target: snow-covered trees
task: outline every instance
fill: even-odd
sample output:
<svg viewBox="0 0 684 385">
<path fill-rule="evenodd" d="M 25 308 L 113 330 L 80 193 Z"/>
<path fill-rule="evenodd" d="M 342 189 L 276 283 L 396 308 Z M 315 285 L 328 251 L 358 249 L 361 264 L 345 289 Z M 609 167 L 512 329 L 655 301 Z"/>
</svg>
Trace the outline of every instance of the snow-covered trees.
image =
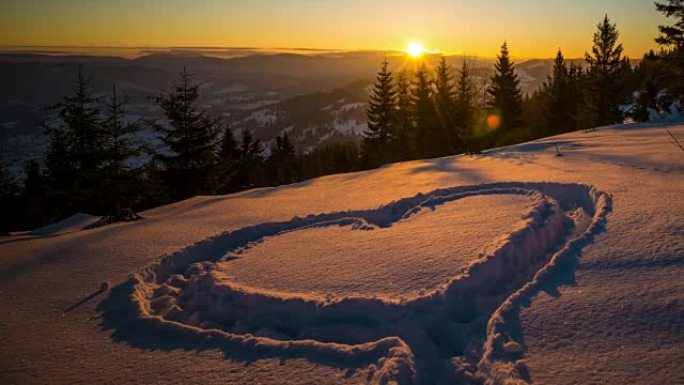
<svg viewBox="0 0 684 385">
<path fill-rule="evenodd" d="M 511 60 L 507 43 L 505 41 L 502 46 L 495 65 L 495 73 L 491 79 L 491 86 L 488 91 L 490 98 L 489 107 L 496 110 L 500 114 L 501 120 L 500 128 L 505 132 L 519 128 L 521 124 L 522 102 L 522 95 L 518 77 L 515 71 L 515 65 Z"/>
</svg>

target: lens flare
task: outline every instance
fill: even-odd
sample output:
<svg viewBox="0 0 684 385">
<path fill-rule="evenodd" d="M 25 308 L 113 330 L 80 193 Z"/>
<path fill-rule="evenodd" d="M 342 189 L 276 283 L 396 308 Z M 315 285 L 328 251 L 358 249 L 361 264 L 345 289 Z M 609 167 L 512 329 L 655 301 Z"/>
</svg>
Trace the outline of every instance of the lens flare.
<svg viewBox="0 0 684 385">
<path fill-rule="evenodd" d="M 494 130 L 498 129 L 501 125 L 501 117 L 496 114 L 492 114 L 487 117 L 487 125 L 490 129 Z"/>
</svg>

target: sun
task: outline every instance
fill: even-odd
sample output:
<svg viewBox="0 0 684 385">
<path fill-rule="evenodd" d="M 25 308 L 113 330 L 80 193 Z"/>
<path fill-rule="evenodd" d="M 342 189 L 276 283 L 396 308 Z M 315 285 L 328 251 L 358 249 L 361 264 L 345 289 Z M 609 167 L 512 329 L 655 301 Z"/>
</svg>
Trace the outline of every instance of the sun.
<svg viewBox="0 0 684 385">
<path fill-rule="evenodd" d="M 425 49 L 420 42 L 411 42 L 406 49 L 406 53 L 412 57 L 417 58 L 421 56 L 422 56 L 425 51 Z"/>
</svg>

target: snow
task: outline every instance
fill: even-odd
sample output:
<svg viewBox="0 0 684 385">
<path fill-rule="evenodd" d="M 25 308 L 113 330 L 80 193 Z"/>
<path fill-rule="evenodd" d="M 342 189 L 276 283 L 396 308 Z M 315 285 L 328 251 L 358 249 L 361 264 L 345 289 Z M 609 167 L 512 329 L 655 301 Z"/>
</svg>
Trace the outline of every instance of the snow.
<svg viewBox="0 0 684 385">
<path fill-rule="evenodd" d="M 370 171 L 329 176 L 287 186 L 253 190 L 226 196 L 202 196 L 146 211 L 141 221 L 40 237 L 0 238 L 0 335 L 5 342 L 0 348 L 1 383 L 140 383 L 152 378 L 161 383 L 359 384 L 502 383 L 563 384 L 684 384 L 684 204 L 684 154 L 672 144 L 664 125 L 651 123 L 598 128 L 487 151 L 482 154 L 399 163 Z M 678 138 L 684 137 L 684 125 L 666 126 Z M 112 290 L 97 295 L 101 282 L 111 282 Z M 92 293 L 97 298 L 65 311 Z M 556 144 L 564 156 L 556 157 Z"/>
<path fill-rule="evenodd" d="M 32 235 L 50 235 L 63 234 L 69 232 L 81 230 L 88 226 L 93 224 L 101 218 L 83 213 L 78 213 L 57 222 L 37 229 L 31 232 Z"/>
</svg>

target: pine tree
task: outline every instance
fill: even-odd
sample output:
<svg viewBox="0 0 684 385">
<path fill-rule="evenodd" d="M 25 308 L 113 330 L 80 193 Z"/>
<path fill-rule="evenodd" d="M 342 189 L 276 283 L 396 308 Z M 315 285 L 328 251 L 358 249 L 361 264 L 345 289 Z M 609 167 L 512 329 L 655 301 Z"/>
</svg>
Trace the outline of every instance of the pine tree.
<svg viewBox="0 0 684 385">
<path fill-rule="evenodd" d="M 52 172 L 53 191 L 59 194 L 64 194 L 68 202 L 72 204 L 71 210 L 97 211 L 99 204 L 98 196 L 102 189 L 102 177 L 99 171 L 102 164 L 102 141 L 100 115 L 97 101 L 89 89 L 90 79 L 85 78 L 80 67 L 77 77 L 73 82 L 72 92 L 53 108 L 57 113 L 59 120 L 58 125 L 48 128 L 53 141 L 58 139 L 59 143 L 52 143 L 50 153 L 47 158 L 48 169 L 59 169 L 58 173 Z"/>
<path fill-rule="evenodd" d="M 261 143 L 258 139 L 254 139 L 248 129 L 242 132 L 239 148 L 239 156 L 238 171 L 236 176 L 236 180 L 240 189 L 245 189 L 260 186 L 264 180 L 263 170 L 264 158 Z"/>
<path fill-rule="evenodd" d="M 487 90 L 490 97 L 489 107 L 496 110 L 500 113 L 501 121 L 500 128 L 505 132 L 509 132 L 521 126 L 522 101 L 522 94 L 520 88 L 518 76 L 515 72 L 515 67 L 513 62 L 511 62 L 509 50 L 506 41 L 502 46 L 495 65 L 495 73 L 491 79 L 491 87 Z"/>
<path fill-rule="evenodd" d="M 560 49 L 555 59 L 553 71 L 542 88 L 543 97 L 544 101 L 543 110 L 546 121 L 546 132 L 542 133 L 544 135 L 551 135 L 571 131 L 577 128 L 577 120 L 578 98 L 573 89 L 577 85 L 572 83 L 576 81 L 574 72 L 571 78 L 570 71 Z"/>
<path fill-rule="evenodd" d="M 434 133 L 433 144 L 433 150 L 436 155 L 447 155 L 455 152 L 462 147 L 458 137 L 458 132 L 455 120 L 455 101 L 454 80 L 450 66 L 446 63 L 446 59 L 442 57 L 435 71 L 434 88 L 435 107 L 439 124 L 439 129 Z"/>
<path fill-rule="evenodd" d="M 298 163 L 297 154 L 294 146 L 291 142 L 287 133 L 276 136 L 275 141 L 271 147 L 271 153 L 266 161 L 267 167 L 270 173 L 269 180 L 276 185 L 289 184 L 297 180 Z"/>
<path fill-rule="evenodd" d="M 18 190 L 17 182 L 9 174 L 5 169 L 2 163 L 0 163 L 0 198 L 3 198 L 15 195 Z"/>
<path fill-rule="evenodd" d="M 119 97 L 115 85 L 113 85 L 111 94 L 104 102 L 105 117 L 102 123 L 102 130 L 103 150 L 102 157 L 104 164 L 103 169 L 105 206 L 106 214 L 104 219 L 107 224 L 120 221 L 134 220 L 140 217 L 131 210 L 135 202 L 136 176 L 127 163 L 132 157 L 140 154 L 140 149 L 136 142 L 135 135 L 139 126 L 125 121 L 125 108 L 130 99 L 126 96 Z"/>
<path fill-rule="evenodd" d="M 623 45 L 618 43 L 619 33 L 615 24 L 611 24 L 607 14 L 603 21 L 597 25 L 598 31 L 594 33 L 592 53 L 585 53 L 585 59 L 588 64 L 588 100 L 593 116 L 593 125 L 598 126 L 612 124 L 620 122 L 622 117 L 619 107 L 621 88 L 621 79 L 624 75 L 626 60 L 623 56 Z"/>
<path fill-rule="evenodd" d="M 235 183 L 237 182 L 235 177 L 238 171 L 238 167 L 240 159 L 240 153 L 235 135 L 230 127 L 225 127 L 221 141 L 218 156 L 218 170 L 220 177 L 219 176 L 218 191 L 221 193 L 226 193 L 235 191 L 240 187 Z"/>
<path fill-rule="evenodd" d="M 458 135 L 464 146 L 464 150 L 467 154 L 473 151 L 472 144 L 472 139 L 474 124 L 474 112 L 475 108 L 474 103 L 475 96 L 473 83 L 468 62 L 464 60 L 458 75 L 456 83 L 455 121 L 459 128 Z"/>
<path fill-rule="evenodd" d="M 370 166 L 377 166 L 385 162 L 390 158 L 391 152 L 391 144 L 395 137 L 395 133 L 397 121 L 396 110 L 396 92 L 393 79 L 392 74 L 388 67 L 388 61 L 385 59 L 378 74 L 369 99 L 367 110 L 367 118 L 368 122 L 367 129 L 364 133 L 362 149 L 362 155 L 366 163 Z"/>
<path fill-rule="evenodd" d="M 174 85 L 172 90 L 156 98 L 156 102 L 163 111 L 166 119 L 165 125 L 155 122 L 150 123 L 159 134 L 159 139 L 170 149 L 170 154 L 157 154 L 165 168 L 167 184 L 174 197 L 182 199 L 199 194 L 213 193 L 215 182 L 216 151 L 220 126 L 219 121 L 208 116 L 207 111 L 199 107 L 199 87 L 184 67 L 179 77 L 179 82 Z"/>
<path fill-rule="evenodd" d="M 21 194 L 21 205 L 23 213 L 21 223 L 24 228 L 35 228 L 52 220 L 56 219 L 63 214 L 54 210 L 60 206 L 56 204 L 49 204 L 47 186 L 47 182 L 38 162 L 34 160 L 27 163 L 25 167 L 26 176 Z"/>
<path fill-rule="evenodd" d="M 667 48 L 667 50 L 662 56 L 668 62 L 672 63 L 671 68 L 667 76 L 670 89 L 674 96 L 679 98 L 680 104 L 684 106 L 684 0 L 667 0 L 667 3 L 656 2 L 656 9 L 669 18 L 676 18 L 673 25 L 664 25 L 658 26 L 661 34 L 656 40 L 657 43 Z"/>
<path fill-rule="evenodd" d="M 412 89 L 412 102 L 415 127 L 414 133 L 415 137 L 411 141 L 414 146 L 413 155 L 421 158 L 436 156 L 435 145 L 436 132 L 440 129 L 437 116 L 433 102 L 433 95 L 430 76 L 424 63 L 418 69 L 416 73 Z"/>
<path fill-rule="evenodd" d="M 684 0 L 667 0 L 667 3 L 655 2 L 656 9 L 668 17 L 674 17 L 678 19 L 674 25 L 666 26 L 661 25 L 659 28 L 661 35 L 656 40 L 657 43 L 671 48 L 680 52 L 684 50 Z"/>
<path fill-rule="evenodd" d="M 100 112 L 98 108 L 96 99 L 92 95 L 88 88 L 91 80 L 84 77 L 82 70 L 79 68 L 77 79 L 73 81 L 74 86 L 71 95 L 65 97 L 62 102 L 57 105 L 58 115 L 62 123 L 62 128 L 65 132 L 66 144 L 72 154 L 72 161 L 77 172 L 92 172 L 99 164 L 99 158 L 101 147 L 100 125 L 99 118 Z"/>
<path fill-rule="evenodd" d="M 395 84 L 397 98 L 396 109 L 397 122 L 396 123 L 396 134 L 392 144 L 392 161 L 405 160 L 411 158 L 411 140 L 413 133 L 413 120 L 412 99 L 410 83 L 405 70 L 398 73 L 396 85 Z"/>
</svg>

